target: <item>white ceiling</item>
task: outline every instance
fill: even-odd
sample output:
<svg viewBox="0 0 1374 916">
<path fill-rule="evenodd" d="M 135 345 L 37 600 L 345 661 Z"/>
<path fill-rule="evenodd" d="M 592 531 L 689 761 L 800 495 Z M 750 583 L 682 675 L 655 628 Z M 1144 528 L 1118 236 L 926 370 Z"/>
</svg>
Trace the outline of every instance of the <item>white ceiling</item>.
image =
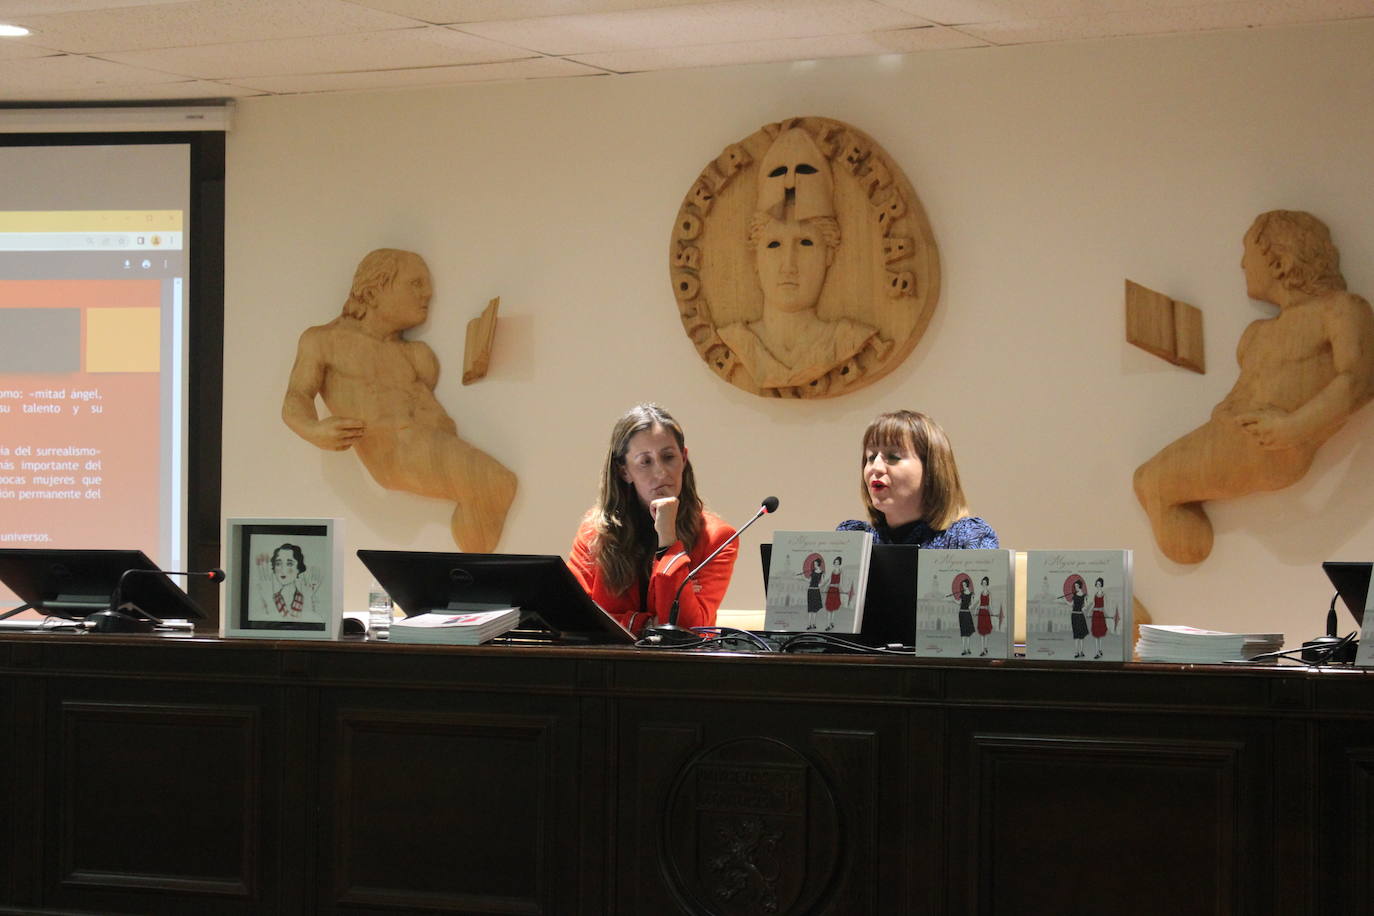
<svg viewBox="0 0 1374 916">
<path fill-rule="evenodd" d="M 0 0 L 0 23 L 27 26 L 31 36 L 0 39 L 0 102 L 183 100 L 426 86 L 482 81 L 617 74 L 648 70 L 896 53 L 1374 18 L 1374 0 L 788 0 L 251 0 Z"/>
</svg>

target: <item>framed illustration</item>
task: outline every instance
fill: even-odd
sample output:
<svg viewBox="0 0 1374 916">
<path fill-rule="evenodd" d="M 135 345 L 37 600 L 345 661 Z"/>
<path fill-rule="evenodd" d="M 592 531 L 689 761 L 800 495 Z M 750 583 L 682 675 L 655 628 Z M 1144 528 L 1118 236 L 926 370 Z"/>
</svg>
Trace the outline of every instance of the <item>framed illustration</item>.
<svg viewBox="0 0 1374 916">
<path fill-rule="evenodd" d="M 279 639 L 337 639 L 341 633 L 342 575 L 342 549 L 338 519 L 232 518 L 226 520 L 227 600 L 220 631 L 222 636 Z"/>
</svg>

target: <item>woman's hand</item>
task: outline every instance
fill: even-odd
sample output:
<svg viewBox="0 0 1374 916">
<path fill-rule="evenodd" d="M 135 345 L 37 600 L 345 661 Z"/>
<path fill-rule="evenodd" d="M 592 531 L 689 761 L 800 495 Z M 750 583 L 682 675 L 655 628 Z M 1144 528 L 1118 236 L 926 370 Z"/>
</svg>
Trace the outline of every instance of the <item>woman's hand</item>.
<svg viewBox="0 0 1374 916">
<path fill-rule="evenodd" d="M 272 597 L 275 587 L 271 565 L 270 556 L 266 554 L 259 554 L 254 558 L 255 574 L 252 578 L 257 599 L 265 609 L 271 610 L 273 605 Z"/>
<path fill-rule="evenodd" d="M 677 497 L 667 497 L 652 500 L 648 506 L 657 535 L 659 548 L 669 547 L 677 540 L 676 523 L 679 501 Z"/>
</svg>

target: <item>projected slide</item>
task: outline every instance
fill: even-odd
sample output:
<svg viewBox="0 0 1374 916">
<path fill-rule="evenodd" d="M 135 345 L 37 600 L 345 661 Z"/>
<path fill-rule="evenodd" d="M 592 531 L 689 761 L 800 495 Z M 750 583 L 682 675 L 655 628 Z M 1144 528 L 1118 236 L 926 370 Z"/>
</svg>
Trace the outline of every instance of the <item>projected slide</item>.
<svg viewBox="0 0 1374 916">
<path fill-rule="evenodd" d="M 0 546 L 107 547 L 117 531 L 119 544 L 156 554 L 159 540 L 161 282 L 153 279 L 120 280 L 0 281 Z"/>
<path fill-rule="evenodd" d="M 0 547 L 120 548 L 141 550 L 168 568 L 181 568 L 184 519 L 185 259 L 182 210 L 0 210 Z M 0 586 L 0 612 L 14 597 Z"/>
</svg>

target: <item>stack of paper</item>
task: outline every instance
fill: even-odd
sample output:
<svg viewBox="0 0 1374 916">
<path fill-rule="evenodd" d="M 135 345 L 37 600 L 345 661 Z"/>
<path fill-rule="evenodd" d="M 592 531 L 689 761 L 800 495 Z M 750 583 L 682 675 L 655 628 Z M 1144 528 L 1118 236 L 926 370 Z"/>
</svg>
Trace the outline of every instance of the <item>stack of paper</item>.
<svg viewBox="0 0 1374 916">
<path fill-rule="evenodd" d="M 1244 634 L 1245 642 L 1242 650 L 1244 658 L 1248 660 L 1259 655 L 1278 651 L 1284 646 L 1284 633 L 1271 634 Z"/>
<path fill-rule="evenodd" d="M 462 645 L 475 645 L 484 643 L 515 628 L 521 619 L 518 607 L 482 611 L 426 613 L 394 621 L 390 631 L 390 642 L 397 643 Z"/>
<path fill-rule="evenodd" d="M 1283 645 L 1283 634 L 1251 634 L 1216 631 L 1184 626 L 1141 624 L 1137 650 L 1142 661 L 1160 661 L 1208 663 L 1248 659 L 1260 654 L 1276 650 Z"/>
</svg>

